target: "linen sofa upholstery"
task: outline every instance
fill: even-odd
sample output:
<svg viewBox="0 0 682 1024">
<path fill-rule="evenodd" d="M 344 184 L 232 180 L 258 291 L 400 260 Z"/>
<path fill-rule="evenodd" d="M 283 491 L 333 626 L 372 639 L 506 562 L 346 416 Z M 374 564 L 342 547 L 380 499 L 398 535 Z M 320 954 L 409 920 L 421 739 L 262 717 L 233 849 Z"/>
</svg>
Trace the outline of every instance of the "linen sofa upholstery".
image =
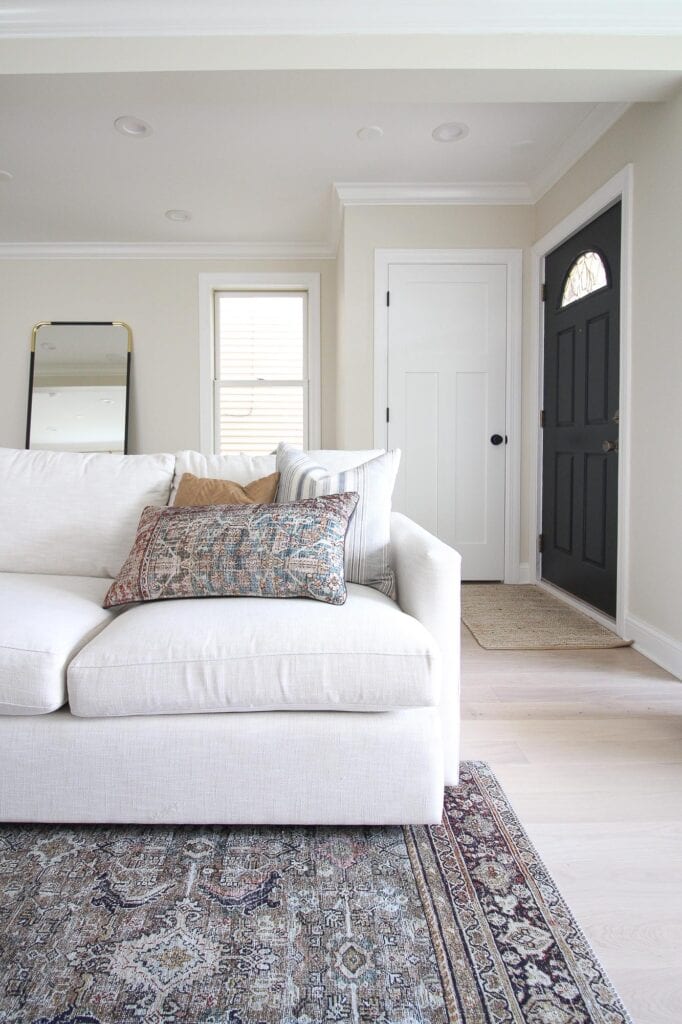
<svg viewBox="0 0 682 1024">
<path fill-rule="evenodd" d="M 442 687 L 440 704 L 442 733 L 444 739 L 445 785 L 456 785 L 458 781 L 460 703 L 459 699 L 461 555 L 402 514 L 393 513 L 391 519 L 391 537 L 398 601 L 402 610 L 416 619 L 428 630 L 437 643 L 441 656 Z"/>
<path fill-rule="evenodd" d="M 354 629 L 324 627 L 325 644 L 340 644 L 349 679 L 343 679 L 337 646 L 331 646 L 315 680 L 314 650 L 308 648 L 301 673 L 292 647 L 280 649 L 276 673 L 261 672 L 249 652 L 260 650 L 270 624 L 241 621 L 238 601 L 256 602 L 246 618 L 281 603 L 277 627 L 284 636 L 288 615 L 292 645 L 320 633 L 318 603 L 302 600 L 275 602 L 259 598 L 194 601 L 195 642 L 223 648 L 234 654 L 242 642 L 251 668 L 250 701 L 257 695 L 259 710 L 248 710 L 243 666 L 219 680 L 213 669 L 175 671 L 165 651 L 160 666 L 130 663 L 130 653 L 118 647 L 126 671 L 109 656 L 105 683 L 101 665 L 87 662 L 117 638 L 144 636 L 136 624 L 167 616 L 166 637 L 176 601 L 126 609 L 113 616 L 98 605 L 132 545 L 140 513 L 147 504 L 166 504 L 183 471 L 244 483 L 275 470 L 275 456 L 207 456 L 194 453 L 145 456 L 88 455 L 0 450 L 0 599 L 35 621 L 35 588 L 44 587 L 38 644 L 29 627 L 8 626 L 0 637 L 0 684 L 11 701 L 0 709 L 0 821 L 360 824 L 436 823 L 441 817 L 444 782 L 456 784 L 458 763 L 459 555 L 402 516 L 392 516 L 391 534 L 399 604 L 364 586 L 346 613 L 356 617 Z M 381 452 L 311 452 L 329 472 L 340 472 Z M 231 711 L 179 713 L 184 693 L 207 703 L 217 695 L 231 701 Z M 371 633 L 373 677 L 356 657 Z M 49 710 L 64 699 L 64 667 L 75 707 Z M 309 709 L 322 688 L 326 707 L 353 707 L 353 711 Z M 165 700 L 167 713 L 132 713 L 130 708 L 157 708 Z M 29 580 L 23 605 L 16 596 L 19 579 Z M 276 693 L 286 710 L 263 710 Z M 52 587 L 60 593 L 51 607 Z"/>
<path fill-rule="evenodd" d="M 131 608 L 80 651 L 68 668 L 68 695 L 73 715 L 95 717 L 267 710 L 321 710 L 380 711 L 437 705 L 440 698 L 440 653 L 431 635 L 417 620 L 403 613 L 394 601 L 367 587 L 349 583 L 347 603 L 338 607 L 308 599 L 226 598 L 148 603 Z"/>
<path fill-rule="evenodd" d="M 103 579 L 35 574 L 7 574 L 2 574 L 0 586 L 0 715 L 35 715 L 48 714 L 66 703 L 66 666 L 85 643 L 112 621 L 116 613 L 101 608 L 110 581 Z"/>
<path fill-rule="evenodd" d="M 0 476 L 2 495 L 0 502 L 0 572 L 26 572 L 111 578 L 116 576 L 133 543 L 140 514 L 146 505 L 166 505 L 172 481 L 175 462 L 173 455 L 119 455 L 107 453 L 85 454 L 62 452 L 0 449 Z"/>
<path fill-rule="evenodd" d="M 0 816 L 7 821 L 185 823 L 382 825 L 440 821 L 443 799 L 443 762 L 438 709 L 427 708 L 374 714 L 333 712 L 270 712 L 79 719 L 62 709 L 50 715 L 19 719 L 0 716 Z"/>
</svg>

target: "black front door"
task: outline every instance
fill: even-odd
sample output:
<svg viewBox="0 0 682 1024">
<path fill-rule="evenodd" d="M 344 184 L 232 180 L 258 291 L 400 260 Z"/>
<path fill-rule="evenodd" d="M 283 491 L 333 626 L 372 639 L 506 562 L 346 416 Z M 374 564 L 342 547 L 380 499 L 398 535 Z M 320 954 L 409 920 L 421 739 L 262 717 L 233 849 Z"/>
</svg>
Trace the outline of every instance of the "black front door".
<svg viewBox="0 0 682 1024">
<path fill-rule="evenodd" d="M 620 255 L 621 206 L 618 202 L 545 258 L 544 410 L 542 512 L 542 577 L 611 616 L 616 615 L 617 549 Z"/>
</svg>

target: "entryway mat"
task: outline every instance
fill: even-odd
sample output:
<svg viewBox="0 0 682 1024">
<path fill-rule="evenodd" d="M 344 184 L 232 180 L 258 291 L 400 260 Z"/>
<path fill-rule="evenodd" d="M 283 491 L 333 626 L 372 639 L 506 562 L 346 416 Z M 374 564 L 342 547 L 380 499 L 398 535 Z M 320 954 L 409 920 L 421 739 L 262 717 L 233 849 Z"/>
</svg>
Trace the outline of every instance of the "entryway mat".
<svg viewBox="0 0 682 1024">
<path fill-rule="evenodd" d="M 545 650 L 613 648 L 629 646 L 631 642 L 622 639 L 610 630 L 537 586 L 522 585 L 464 583 L 462 587 L 462 619 L 481 647 L 490 650 Z"/>
</svg>

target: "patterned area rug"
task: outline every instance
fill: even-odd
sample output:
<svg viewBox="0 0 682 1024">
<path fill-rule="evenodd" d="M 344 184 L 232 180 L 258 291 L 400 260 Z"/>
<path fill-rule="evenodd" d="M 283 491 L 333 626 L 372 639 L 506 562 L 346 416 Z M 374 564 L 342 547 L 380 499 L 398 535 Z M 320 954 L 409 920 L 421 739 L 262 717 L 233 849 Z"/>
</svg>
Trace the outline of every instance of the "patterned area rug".
<svg viewBox="0 0 682 1024">
<path fill-rule="evenodd" d="M 467 583 L 462 586 L 462 619 L 481 647 L 490 650 L 533 650 L 612 648 L 629 646 L 631 642 L 622 639 L 614 633 L 539 587 L 532 585 L 480 584 Z"/>
<path fill-rule="evenodd" d="M 88 827 L 0 826 L 0 1021 L 27 1024 L 111 1024 L 141 1022 L 224 1024 L 625 1024 L 629 1019 L 486 764 L 466 763 L 460 787 L 447 790 L 445 816 L 438 827 L 372 828 Z"/>
</svg>

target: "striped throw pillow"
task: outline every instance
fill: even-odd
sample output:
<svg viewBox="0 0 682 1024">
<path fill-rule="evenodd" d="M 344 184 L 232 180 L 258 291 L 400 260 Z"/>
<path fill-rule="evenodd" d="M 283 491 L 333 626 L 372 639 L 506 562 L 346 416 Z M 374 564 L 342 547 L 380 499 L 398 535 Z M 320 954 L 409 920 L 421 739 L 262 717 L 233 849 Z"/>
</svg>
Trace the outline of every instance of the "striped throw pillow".
<svg viewBox="0 0 682 1024">
<path fill-rule="evenodd" d="M 395 599 L 395 583 L 390 554 L 390 523 L 392 494 L 400 460 L 400 450 L 389 451 L 356 467 L 337 473 L 330 473 L 301 450 L 291 445 L 283 443 L 278 446 L 276 468 L 280 475 L 277 502 L 284 503 L 314 497 L 351 491 L 359 494 L 359 502 L 350 522 L 345 549 L 345 575 L 347 581 L 368 585 Z"/>
</svg>

